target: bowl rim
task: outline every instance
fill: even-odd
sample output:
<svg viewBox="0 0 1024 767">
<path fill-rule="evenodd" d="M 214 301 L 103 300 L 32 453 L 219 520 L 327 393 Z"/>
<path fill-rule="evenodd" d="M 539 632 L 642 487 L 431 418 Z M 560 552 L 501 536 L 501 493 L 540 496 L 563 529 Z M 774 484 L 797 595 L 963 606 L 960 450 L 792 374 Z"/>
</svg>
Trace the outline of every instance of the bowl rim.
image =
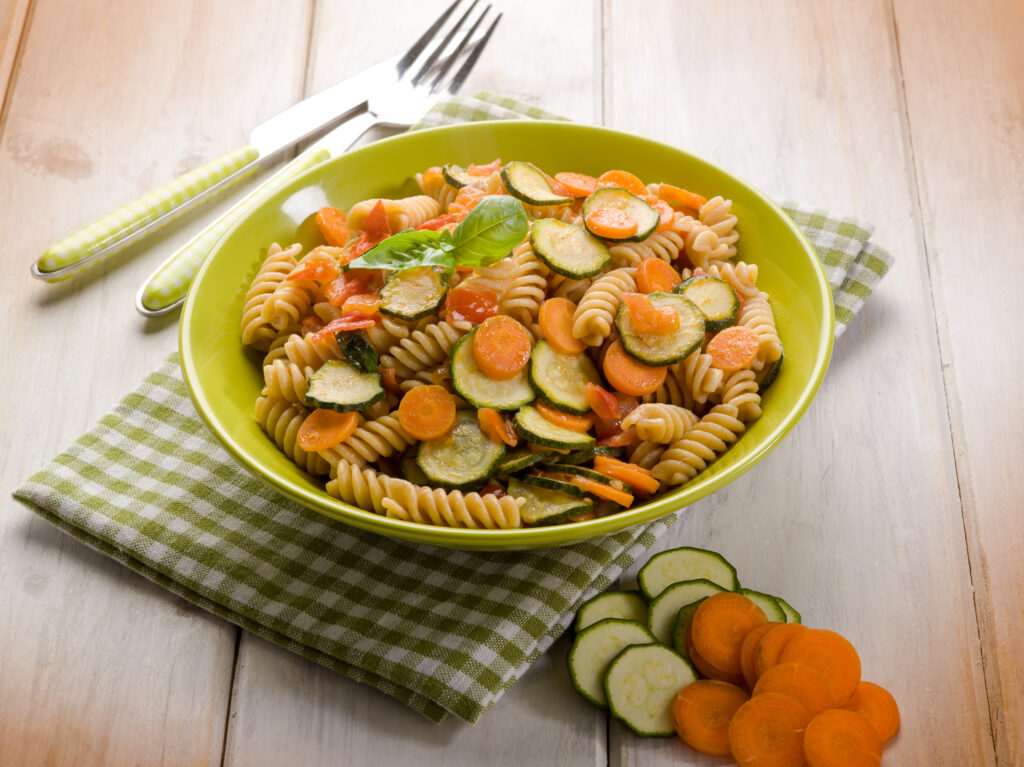
<svg viewBox="0 0 1024 767">
<path fill-rule="evenodd" d="M 763 202 L 795 236 L 809 258 L 827 320 L 819 327 L 818 353 L 813 362 L 812 375 L 792 408 L 752 452 L 700 487 L 698 496 L 682 501 L 687 492 L 685 484 L 633 509 L 568 526 L 503 529 L 471 529 L 443 527 L 390 518 L 343 502 L 321 490 L 311 491 L 273 473 L 252 458 L 222 425 L 215 422 L 211 405 L 198 385 L 199 372 L 186 339 L 192 330 L 192 314 L 199 288 L 216 255 L 237 230 L 249 223 L 251 215 L 270 200 L 266 200 L 229 227 L 217 241 L 195 275 L 181 311 L 178 336 L 180 364 L 186 387 L 201 419 L 233 457 L 251 473 L 287 497 L 330 518 L 357 528 L 406 541 L 466 550 L 531 548 L 564 546 L 608 535 L 655 520 L 699 501 L 743 474 L 762 460 L 795 425 L 810 405 L 822 382 L 830 362 L 835 335 L 835 316 L 831 290 L 824 268 L 806 236 L 778 204 L 744 178 L 694 154 L 662 142 L 602 126 L 559 120 L 489 120 L 441 126 L 398 134 L 332 158 L 303 172 L 271 197 L 270 201 L 309 184 L 309 178 L 354 152 L 387 145 L 427 134 L 470 132 L 497 127 L 546 127 L 552 130 L 581 130 L 646 144 L 651 150 L 678 152 L 726 176 Z"/>
</svg>

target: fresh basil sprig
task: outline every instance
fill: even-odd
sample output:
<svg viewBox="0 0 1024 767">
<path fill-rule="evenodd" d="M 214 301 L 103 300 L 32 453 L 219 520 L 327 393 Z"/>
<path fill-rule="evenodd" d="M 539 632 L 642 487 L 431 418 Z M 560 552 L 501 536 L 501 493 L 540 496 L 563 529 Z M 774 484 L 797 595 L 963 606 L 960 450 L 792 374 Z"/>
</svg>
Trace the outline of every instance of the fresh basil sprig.
<svg viewBox="0 0 1024 767">
<path fill-rule="evenodd" d="M 430 265 L 442 266 L 450 272 L 457 266 L 481 267 L 492 264 L 504 257 L 527 236 L 528 224 L 525 211 L 520 201 L 510 196 L 498 195 L 483 198 L 452 232 L 420 231 L 406 231 L 387 238 L 347 265 L 351 268 L 381 268 L 398 270 Z"/>
</svg>

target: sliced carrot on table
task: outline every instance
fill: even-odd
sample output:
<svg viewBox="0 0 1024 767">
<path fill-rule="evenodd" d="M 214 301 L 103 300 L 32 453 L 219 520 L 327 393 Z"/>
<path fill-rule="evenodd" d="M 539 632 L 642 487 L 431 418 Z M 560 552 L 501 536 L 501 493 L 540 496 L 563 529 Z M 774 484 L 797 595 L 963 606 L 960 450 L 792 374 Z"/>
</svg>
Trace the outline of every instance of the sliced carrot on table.
<svg viewBox="0 0 1024 767">
<path fill-rule="evenodd" d="M 706 598 L 695 611 L 691 625 L 693 644 L 700 654 L 713 666 L 731 674 L 741 674 L 740 649 L 744 638 L 751 629 L 768 621 L 764 613 L 754 602 L 744 595 L 732 592 L 721 592 Z"/>
<path fill-rule="evenodd" d="M 613 458 L 604 456 L 596 456 L 593 460 L 594 470 L 611 478 L 620 480 L 641 494 L 648 495 L 658 491 L 660 485 L 659 481 L 652 476 L 651 471 L 640 466 Z"/>
<path fill-rule="evenodd" d="M 758 644 L 765 634 L 777 626 L 785 625 L 779 622 L 768 622 L 754 627 L 744 638 L 740 649 L 741 672 L 748 688 L 752 690 L 757 681 L 756 662 Z"/>
<path fill-rule="evenodd" d="M 765 634 L 758 643 L 755 653 L 755 679 L 760 677 L 766 669 L 780 662 L 780 656 L 786 645 L 793 637 L 810 629 L 800 624 L 781 624 Z"/>
<path fill-rule="evenodd" d="M 624 507 L 628 507 L 632 505 L 635 496 L 601 482 L 587 478 L 574 475 L 563 475 L 565 480 L 585 491 L 605 500 L 612 501 Z"/>
<path fill-rule="evenodd" d="M 639 292 L 645 294 L 655 292 L 670 292 L 681 283 L 681 278 L 672 266 L 659 258 L 648 258 L 641 261 L 636 270 L 635 278 Z"/>
<path fill-rule="evenodd" d="M 539 310 L 538 321 L 541 333 L 550 345 L 558 352 L 564 354 L 577 354 L 583 352 L 587 347 L 583 342 L 572 335 L 573 318 L 577 306 L 569 299 L 562 297 L 551 297 L 542 303 Z"/>
<path fill-rule="evenodd" d="M 327 409 L 315 409 L 303 421 L 297 433 L 296 444 L 305 451 L 310 452 L 329 449 L 345 441 L 354 433 L 358 425 L 359 417 L 357 413 L 351 412 L 342 413 Z"/>
<path fill-rule="evenodd" d="M 629 292 L 622 295 L 622 299 L 629 313 L 633 326 L 638 333 L 661 335 L 668 334 L 678 330 L 680 321 L 677 311 L 670 306 L 655 306 L 646 294 Z"/>
<path fill-rule="evenodd" d="M 844 637 L 836 632 L 825 629 L 810 629 L 795 636 L 787 642 L 780 655 L 780 662 L 796 662 L 812 666 L 822 673 L 828 683 L 834 707 L 844 706 L 856 690 L 860 682 L 861 670 L 860 658 L 852 644 Z"/>
<path fill-rule="evenodd" d="M 428 440 L 442 437 L 452 429 L 456 421 L 456 405 L 453 395 L 440 385 L 425 385 L 416 387 L 403 396 L 398 409 L 398 418 L 401 426 L 413 439 Z"/>
<path fill-rule="evenodd" d="M 883 743 L 888 742 L 899 731 L 900 721 L 900 716 L 897 704 L 892 695 L 884 688 L 874 683 L 861 681 L 854 693 L 842 708 L 860 713 L 873 726 L 878 733 Z"/>
<path fill-rule="evenodd" d="M 844 709 L 830 709 L 819 714 L 810 720 L 805 729 L 803 740 L 803 751 L 808 767 L 878 767 L 882 756 L 882 740 L 868 721 L 859 713 Z"/>
<path fill-rule="evenodd" d="M 693 210 L 697 210 L 706 203 L 706 198 L 700 195 L 670 184 L 660 183 L 658 190 L 658 194 L 662 199 L 672 203 L 678 204 Z"/>
<path fill-rule="evenodd" d="M 700 753 L 715 756 L 729 756 L 731 752 L 729 742 L 729 725 L 734 714 L 750 697 L 746 691 L 734 685 L 714 680 L 699 680 L 684 687 L 674 699 L 672 711 L 676 732 L 685 743 Z"/>
<path fill-rule="evenodd" d="M 482 430 L 496 443 L 503 443 L 514 448 L 518 442 L 518 436 L 509 419 L 497 410 L 492 408 L 480 408 L 477 412 L 479 424 Z"/>
<path fill-rule="evenodd" d="M 663 385 L 667 374 L 667 367 L 655 367 L 644 365 L 626 354 L 620 341 L 616 340 L 608 347 L 602 365 L 605 376 L 614 389 L 629 395 L 640 396 L 652 393 Z"/>
<path fill-rule="evenodd" d="M 542 400 L 538 399 L 533 403 L 538 412 L 547 420 L 556 425 L 575 431 L 583 433 L 588 431 L 593 425 L 593 416 L 587 415 L 582 416 L 568 413 L 557 409 L 549 405 Z"/>
<path fill-rule="evenodd" d="M 475 360 L 486 376 L 495 380 L 509 380 L 520 374 L 525 368 L 530 358 L 532 339 L 525 327 L 516 320 L 506 315 L 497 315 L 486 319 L 475 331 L 472 341 L 472 348 Z"/>
<path fill-rule="evenodd" d="M 589 231 L 597 236 L 612 239 L 623 239 L 636 233 L 638 229 L 638 222 L 624 211 L 613 208 L 598 208 L 589 213 L 585 219 L 586 226 Z"/>
<path fill-rule="evenodd" d="M 611 170 L 606 172 L 597 178 L 597 188 L 623 188 L 635 195 L 642 196 L 647 194 L 647 188 L 637 176 L 627 171 L 619 170 Z"/>
<path fill-rule="evenodd" d="M 760 342 L 760 336 L 754 331 L 742 325 L 736 325 L 725 329 L 717 333 L 708 343 L 706 353 L 710 355 L 714 366 L 725 372 L 731 372 L 748 367 L 756 358 Z"/>
<path fill-rule="evenodd" d="M 799 767 L 804 764 L 804 730 L 810 718 L 808 712 L 795 700 L 779 693 L 768 693 L 752 698 L 741 706 L 734 715 L 729 726 L 730 749 L 734 760 L 744 767 Z"/>
<path fill-rule="evenodd" d="M 687 654 L 694 666 L 701 675 L 707 678 L 732 684 L 739 686 L 745 683 L 741 674 L 727 672 L 717 668 L 708 662 L 693 645 L 692 638 L 692 633 L 688 628 L 686 639 L 686 646 Z"/>
<path fill-rule="evenodd" d="M 770 692 L 776 692 L 788 695 L 799 701 L 808 711 L 813 716 L 831 707 L 831 696 L 828 684 L 823 675 L 816 669 L 805 664 L 788 662 L 777 664 L 767 669 L 757 681 L 752 691 L 752 696 Z"/>
<path fill-rule="evenodd" d="M 328 206 L 320 209 L 315 216 L 315 222 L 325 241 L 329 246 L 342 247 L 346 242 L 350 233 L 346 224 L 346 214 L 338 208 Z"/>
<path fill-rule="evenodd" d="M 574 197 L 585 197 L 590 195 L 597 187 L 597 179 L 591 176 L 585 174 L 573 172 L 560 172 L 555 174 L 554 178 L 567 188 Z"/>
</svg>

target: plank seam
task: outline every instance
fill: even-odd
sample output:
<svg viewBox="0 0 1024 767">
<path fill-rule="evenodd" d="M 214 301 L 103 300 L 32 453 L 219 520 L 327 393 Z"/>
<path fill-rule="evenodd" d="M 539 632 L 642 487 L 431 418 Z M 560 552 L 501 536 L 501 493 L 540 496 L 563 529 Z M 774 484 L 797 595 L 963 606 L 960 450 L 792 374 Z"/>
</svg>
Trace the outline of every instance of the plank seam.
<svg viewBox="0 0 1024 767">
<path fill-rule="evenodd" d="M 225 767 L 226 762 L 231 725 L 232 713 L 234 709 L 235 695 L 235 683 L 240 655 L 240 649 L 242 628 L 235 626 L 235 634 L 234 653 L 232 663 L 232 669 L 229 687 L 228 707 L 225 717 L 224 729 L 219 767 Z"/>
<path fill-rule="evenodd" d="M 0 100 L 0 138 L 4 135 L 9 111 L 25 51 L 37 0 L 29 0 L 22 22 L 9 77 Z"/>
</svg>

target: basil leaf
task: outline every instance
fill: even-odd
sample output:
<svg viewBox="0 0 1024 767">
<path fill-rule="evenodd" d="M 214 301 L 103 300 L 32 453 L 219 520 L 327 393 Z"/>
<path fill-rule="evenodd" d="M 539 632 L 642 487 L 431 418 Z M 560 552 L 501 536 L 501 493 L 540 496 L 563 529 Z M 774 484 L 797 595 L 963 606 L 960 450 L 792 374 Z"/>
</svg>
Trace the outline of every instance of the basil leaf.
<svg viewBox="0 0 1024 767">
<path fill-rule="evenodd" d="M 426 265 L 439 265 L 450 271 L 455 265 L 451 243 L 445 240 L 440 232 L 425 230 L 402 232 L 385 239 L 362 255 L 347 264 L 347 268 L 381 268 L 397 270 Z"/>
<path fill-rule="evenodd" d="M 473 267 L 489 265 L 507 256 L 512 249 L 523 241 L 529 230 L 525 211 L 520 201 L 506 195 L 484 197 L 452 232 L 451 242 L 454 247 L 455 262 L 460 265 Z"/>
<path fill-rule="evenodd" d="M 376 372 L 379 364 L 379 355 L 362 332 L 336 332 L 335 337 L 344 356 L 349 362 L 362 372 Z"/>
</svg>

